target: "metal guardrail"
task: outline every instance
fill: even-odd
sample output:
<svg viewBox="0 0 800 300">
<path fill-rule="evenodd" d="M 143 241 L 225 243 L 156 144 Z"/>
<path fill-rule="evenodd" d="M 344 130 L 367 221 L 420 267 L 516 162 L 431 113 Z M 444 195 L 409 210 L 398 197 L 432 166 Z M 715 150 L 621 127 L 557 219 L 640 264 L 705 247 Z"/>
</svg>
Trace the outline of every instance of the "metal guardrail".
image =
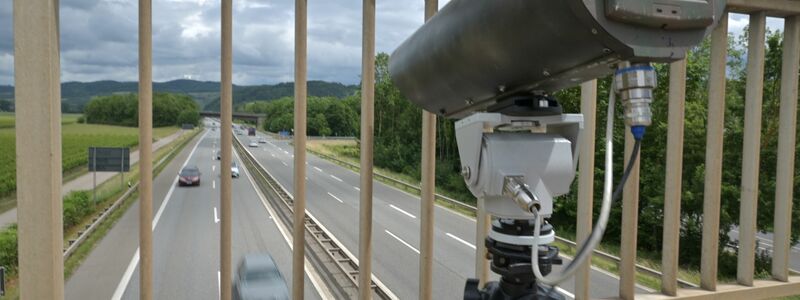
<svg viewBox="0 0 800 300">
<path fill-rule="evenodd" d="M 122 202 L 129 198 L 138 188 L 140 182 L 138 182 L 133 185 L 121 196 L 110 205 L 104 209 L 98 216 L 94 217 L 92 223 L 86 225 L 85 230 L 79 231 L 76 239 L 68 241 L 68 247 L 63 250 L 63 257 L 65 260 L 71 256 L 99 226 L 103 222 L 108 218 L 108 216 L 121 206 Z M 160 166 L 181 147 L 174 147 L 171 151 L 155 164 L 156 168 Z M 192 138 L 197 135 L 195 134 Z"/>
<path fill-rule="evenodd" d="M 325 253 L 343 274 L 345 274 L 349 281 L 355 287 L 357 287 L 359 272 L 358 260 L 322 225 L 310 213 L 306 212 L 305 225 L 306 230 L 310 233 L 316 243 L 323 248 Z M 270 201 L 281 206 L 288 211 L 288 213 L 278 208 L 279 217 L 283 223 L 290 227 L 292 220 L 290 214 L 293 210 L 293 197 L 271 174 L 241 143 L 237 137 L 234 141 L 235 148 L 247 162 L 255 167 L 254 174 L 257 174 L 263 181 L 271 192 L 278 196 L 277 202 L 273 197 L 269 197 Z M 373 275 L 371 287 L 375 296 L 380 299 L 398 299 L 390 290 Z"/>
<path fill-rule="evenodd" d="M 435 197 L 448 203 L 471 211 L 477 214 L 477 208 L 473 206 L 443 195 L 436 193 Z M 376 172 L 374 175 L 380 178 L 401 186 L 414 190 L 418 193 L 420 192 L 420 187 Z M 342 165 L 358 170 L 359 166 L 319 152 L 308 150 L 313 153 L 313 154 Z M 654 269 L 638 264 L 636 266 L 638 272 L 659 279 L 662 277 L 662 273 Z M 611 254 L 596 249 L 592 252 L 598 257 L 614 263 L 618 263 L 622 260 L 620 258 Z M 698 288 L 699 285 L 678 278 L 678 283 L 685 288 Z M 556 236 L 556 239 L 573 247 L 577 247 L 577 243 L 564 238 Z"/>
<path fill-rule="evenodd" d="M 477 207 L 473 206 L 446 196 L 436 193 L 435 196 L 437 199 L 442 200 L 452 205 L 460 207 L 473 212 L 477 212 Z M 418 193 L 420 192 L 420 186 L 411 184 L 376 172 L 374 172 L 374 176 L 375 176 L 401 186 L 414 190 Z M 319 156 L 332 161 L 339 164 L 342 164 L 348 167 L 353 168 L 357 170 L 360 168 L 359 166 L 346 161 L 341 160 L 331 156 L 314 151 L 308 150 L 315 155 Z"/>
</svg>

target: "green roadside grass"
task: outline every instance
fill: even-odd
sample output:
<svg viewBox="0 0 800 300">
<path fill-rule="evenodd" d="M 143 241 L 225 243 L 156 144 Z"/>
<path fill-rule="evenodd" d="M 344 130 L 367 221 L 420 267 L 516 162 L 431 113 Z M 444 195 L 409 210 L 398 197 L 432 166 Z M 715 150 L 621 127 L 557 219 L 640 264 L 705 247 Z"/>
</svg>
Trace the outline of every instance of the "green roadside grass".
<svg viewBox="0 0 800 300">
<path fill-rule="evenodd" d="M 121 186 L 119 175 L 115 176 L 97 187 L 98 202 L 95 206 L 94 211 L 74 226 L 65 230 L 64 235 L 64 245 L 68 246 L 69 240 L 77 238 L 78 232 L 90 224 L 100 211 L 111 204 L 124 194 L 127 189 L 127 182 L 135 183 L 139 180 L 138 164 L 131 167 L 131 171 L 125 174 L 125 184 Z M 89 255 L 94 248 L 113 227 L 129 208 L 138 198 L 138 192 L 134 192 L 120 204 L 119 208 L 110 214 L 86 239 L 64 263 L 65 280 L 67 280 Z M 154 176 L 158 175 L 174 157 L 200 133 L 202 129 L 196 129 L 193 133 L 185 135 L 174 141 L 170 145 L 163 147 L 154 153 L 153 161 L 156 163 L 164 159 L 164 163 L 154 166 Z M 6 278 L 6 295 L 0 299 L 18 299 L 17 280 L 16 270 L 12 267 Z"/>
<path fill-rule="evenodd" d="M 134 152 L 138 143 L 138 128 L 91 124 L 77 124 L 78 115 L 65 115 L 62 120 L 62 150 L 63 181 L 67 182 L 87 173 L 87 149 L 92 146 L 101 147 L 130 147 Z M 16 187 L 16 141 L 17 135 L 14 128 L 4 128 L 0 127 L 0 214 L 16 206 L 14 191 Z M 163 138 L 181 130 L 177 127 L 170 127 L 155 128 L 153 134 L 155 139 Z M 13 121 L 13 115 L 0 115 L 0 123 Z M 20 133 L 21 138 L 24 138 L 24 133 Z"/>
</svg>

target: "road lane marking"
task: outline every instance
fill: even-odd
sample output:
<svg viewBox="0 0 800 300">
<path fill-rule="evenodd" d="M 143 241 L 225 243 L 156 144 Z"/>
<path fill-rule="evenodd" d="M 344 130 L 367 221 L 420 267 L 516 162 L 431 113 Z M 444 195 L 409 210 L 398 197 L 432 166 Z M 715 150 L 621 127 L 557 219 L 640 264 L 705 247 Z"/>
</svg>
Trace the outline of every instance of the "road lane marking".
<svg viewBox="0 0 800 300">
<path fill-rule="evenodd" d="M 215 171 L 215 165 L 212 165 L 212 172 Z"/>
<path fill-rule="evenodd" d="M 285 162 L 281 161 L 281 162 L 283 165 L 288 167 L 288 166 Z"/>
<path fill-rule="evenodd" d="M 287 155 L 289 155 L 289 152 L 285 150 L 283 152 Z"/>
<path fill-rule="evenodd" d="M 219 270 L 218 271 L 217 277 L 218 279 L 218 299 L 221 299 L 221 274 Z"/>
<path fill-rule="evenodd" d="M 414 219 L 417 217 L 412 214 L 391 204 L 389 206 L 394 209 L 401 213 L 402 213 Z"/>
<path fill-rule="evenodd" d="M 215 206 L 214 208 L 214 217 L 215 223 L 219 223 L 220 220 L 218 216 L 217 208 Z"/>
<path fill-rule="evenodd" d="M 446 233 L 446 235 L 467 246 L 473 249 L 476 249 L 476 246 L 454 235 L 450 233 Z"/>
<path fill-rule="evenodd" d="M 322 169 L 321 169 L 317 167 L 313 167 L 314 169 L 320 172 L 323 172 Z"/>
<path fill-rule="evenodd" d="M 386 233 L 394 238 L 418 254 L 420 254 L 420 251 L 415 248 L 400 238 L 389 231 L 387 230 L 385 230 Z"/>
<path fill-rule="evenodd" d="M 275 157 L 275 154 L 274 153 L 270 153 L 272 157 Z"/>
<path fill-rule="evenodd" d="M 134 272 L 138 265 L 140 258 L 140 248 L 138 247 L 121 279 L 111 299 L 114 300 L 121 300 Z M 178 176 L 176 176 L 172 183 L 170 188 L 161 204 L 161 205 L 152 222 L 152 230 L 154 231 L 167 204 L 178 182 Z M 205 132 L 195 145 L 187 158 L 181 167 L 181 169 L 187 165 L 197 149 L 201 141 L 205 138 L 209 131 L 205 131 Z"/>
<path fill-rule="evenodd" d="M 575 299 L 575 295 L 567 291 L 560 287 L 556 287 L 555 289 L 560 293 L 561 293 L 566 296 L 572 299 Z"/>
<path fill-rule="evenodd" d="M 355 190 L 360 191 L 360 188 L 355 186 L 354 185 L 354 189 L 357 189 Z"/>
<path fill-rule="evenodd" d="M 275 225 L 291 251 L 293 248 L 293 244 L 291 239 L 287 232 L 289 231 L 285 228 L 283 223 L 274 220 L 275 213 L 272 208 L 272 207 L 267 204 L 265 196 L 261 192 L 246 167 L 245 166 L 244 171 L 260 200 L 262 204 L 268 212 L 269 219 L 273 219 Z M 334 299 L 333 295 L 326 285 L 321 284 L 322 280 L 317 270 L 309 263 L 308 258 L 304 258 L 304 271 L 322 299 Z M 234 154 L 240 159 L 238 153 L 234 151 Z M 306 212 L 309 216 L 313 218 L 307 210 Z"/>
<path fill-rule="evenodd" d="M 344 203 L 343 201 L 329 192 L 327 194 L 332 197 L 336 200 L 340 202 L 340 203 Z"/>
<path fill-rule="evenodd" d="M 331 175 L 329 176 L 336 180 L 340 182 L 343 182 L 343 180 L 333 175 Z"/>
<path fill-rule="evenodd" d="M 215 180 L 212 180 L 212 189 L 215 189 Z"/>
</svg>

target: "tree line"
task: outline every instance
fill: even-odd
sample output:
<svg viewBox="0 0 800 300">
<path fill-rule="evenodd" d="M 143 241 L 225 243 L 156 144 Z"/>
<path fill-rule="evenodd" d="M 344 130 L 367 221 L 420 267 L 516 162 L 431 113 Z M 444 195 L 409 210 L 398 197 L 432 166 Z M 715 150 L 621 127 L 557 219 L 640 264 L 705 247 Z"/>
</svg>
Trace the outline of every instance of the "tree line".
<svg viewBox="0 0 800 300">
<path fill-rule="evenodd" d="M 687 53 L 687 69 L 682 179 L 680 263 L 693 269 L 699 269 L 702 239 L 706 136 L 710 48 L 709 39 Z M 727 68 L 727 90 L 725 102 L 725 119 L 720 231 L 720 275 L 734 277 L 736 266 L 736 255 L 723 250 L 730 240 L 728 233 L 738 225 L 743 141 L 746 50 L 747 37 L 743 34 L 729 37 Z M 421 110 L 404 98 L 388 77 L 388 54 L 381 53 L 376 58 L 375 123 L 374 164 L 378 166 L 420 178 Z M 643 143 L 641 159 L 638 244 L 641 255 L 660 258 L 662 239 L 667 126 L 669 65 L 655 65 L 659 83 L 653 103 L 653 125 L 648 128 Z M 760 175 L 757 223 L 760 231 L 772 231 L 774 211 L 775 183 L 777 159 L 778 121 L 782 47 L 782 32 L 769 32 L 767 37 L 760 162 Z M 308 108 L 308 135 L 359 135 L 360 95 L 356 94 L 343 99 L 310 97 Z M 437 188 L 446 190 L 467 202 L 475 202 L 474 197 L 468 191 L 459 172 L 460 167 L 453 120 L 437 118 L 436 173 Z M 595 215 L 598 211 L 602 195 L 604 150 L 604 128 L 610 77 L 598 80 L 597 121 L 595 167 Z M 277 101 L 252 103 L 243 107 L 246 111 L 266 113 L 268 121 L 264 128 L 271 131 L 292 129 L 293 99 L 283 98 Z M 577 208 L 577 179 L 570 193 L 556 200 L 552 221 L 560 231 L 574 231 Z M 621 200 L 614 203 L 604 239 L 605 243 L 619 243 L 621 231 Z M 576 87 L 554 93 L 566 113 L 580 113 L 580 89 Z M 615 174 L 622 174 L 625 127 L 620 118 L 615 123 Z M 756 264 L 759 272 L 768 272 L 770 261 L 764 256 L 759 256 Z M 792 222 L 792 242 L 796 243 L 800 234 L 800 222 Z M 793 220 L 800 220 L 800 209 L 793 209 Z M 793 197 L 794 207 L 800 207 L 800 198 Z M 800 181 L 795 180 L 795 190 L 800 190 Z M 795 175 L 800 173 L 800 165 L 796 165 Z"/>
<path fill-rule="evenodd" d="M 86 105 L 83 112 L 83 120 L 88 123 L 138 127 L 138 95 L 134 93 L 127 93 L 93 97 Z M 153 98 L 153 127 L 160 127 L 190 124 L 197 125 L 200 119 L 199 106 L 190 96 L 184 94 L 166 93 L 154 93 Z"/>
</svg>

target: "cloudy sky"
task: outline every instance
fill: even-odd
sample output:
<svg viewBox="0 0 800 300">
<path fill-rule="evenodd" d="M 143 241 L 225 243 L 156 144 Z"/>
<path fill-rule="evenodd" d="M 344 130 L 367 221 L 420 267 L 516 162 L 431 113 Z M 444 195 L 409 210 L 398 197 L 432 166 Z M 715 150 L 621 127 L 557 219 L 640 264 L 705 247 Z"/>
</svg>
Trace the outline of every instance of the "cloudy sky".
<svg viewBox="0 0 800 300">
<path fill-rule="evenodd" d="M 137 81 L 137 0 L 60 0 L 62 81 L 87 81 L 104 80 Z M 163 81 L 184 78 L 214 81 L 219 80 L 220 0 L 153 0 L 154 81 Z M 294 0 L 234 0 L 234 84 L 257 84 L 293 81 Z M 308 78 L 354 84 L 359 82 L 361 33 L 361 0 L 311 0 L 309 4 Z M 423 23 L 423 0 L 377 0 L 377 51 L 390 52 Z M 13 69 L 12 0 L 0 0 L 0 85 L 13 84 Z M 746 15 L 731 15 L 730 32 L 739 33 L 749 23 Z M 783 20 L 770 18 L 768 22 L 770 29 L 783 29 Z M 450 0 L 439 0 L 441 7 Z"/>
</svg>

